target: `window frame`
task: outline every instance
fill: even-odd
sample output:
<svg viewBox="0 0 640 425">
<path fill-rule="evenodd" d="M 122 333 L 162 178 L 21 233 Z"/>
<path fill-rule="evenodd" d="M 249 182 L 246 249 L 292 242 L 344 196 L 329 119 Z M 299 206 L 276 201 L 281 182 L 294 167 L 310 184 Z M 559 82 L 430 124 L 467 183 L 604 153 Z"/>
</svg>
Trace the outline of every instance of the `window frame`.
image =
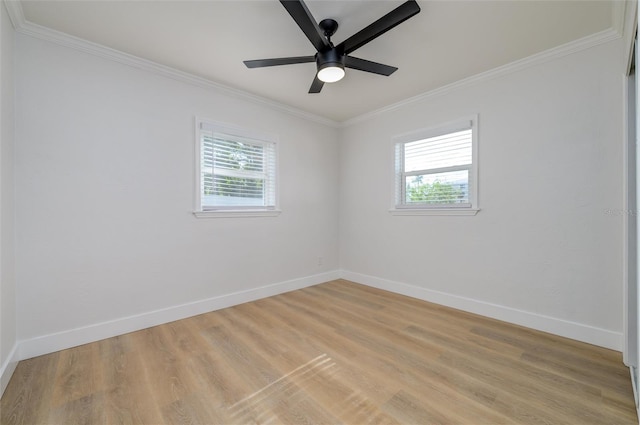
<svg viewBox="0 0 640 425">
<path fill-rule="evenodd" d="M 394 215 L 476 215 L 479 210 L 478 189 L 478 114 L 432 127 L 422 129 L 392 137 L 392 167 L 393 187 L 390 213 Z M 403 171 L 404 162 L 400 155 L 404 153 L 401 147 L 412 142 L 462 131 L 472 129 L 472 161 L 470 165 L 447 167 L 429 170 L 433 174 L 444 171 L 469 170 L 469 202 L 462 204 L 419 204 L 409 205 L 405 203 L 406 190 L 405 175 L 422 175 L 424 170 L 408 172 Z"/>
<path fill-rule="evenodd" d="M 278 216 L 281 212 L 279 208 L 278 147 L 277 137 L 276 136 L 210 120 L 196 117 L 195 122 L 195 174 L 194 197 L 194 208 L 193 213 L 195 217 L 200 218 L 250 217 L 269 217 Z M 202 207 L 202 176 L 201 164 L 202 146 L 201 139 L 203 131 L 215 133 L 222 133 L 235 138 L 254 140 L 258 144 L 271 145 L 275 163 L 273 175 L 269 176 L 275 180 L 273 187 L 274 193 L 274 205 L 264 206 L 249 205 L 245 206 L 222 206 L 210 208 Z"/>
</svg>

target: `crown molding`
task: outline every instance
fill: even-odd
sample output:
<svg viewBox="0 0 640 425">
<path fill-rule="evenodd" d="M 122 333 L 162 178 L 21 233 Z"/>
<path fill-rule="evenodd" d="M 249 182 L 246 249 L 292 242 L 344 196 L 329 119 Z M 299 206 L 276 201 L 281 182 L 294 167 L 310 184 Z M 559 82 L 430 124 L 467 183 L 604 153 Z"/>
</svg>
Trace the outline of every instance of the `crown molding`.
<svg viewBox="0 0 640 425">
<path fill-rule="evenodd" d="M 342 128 L 373 119 L 385 113 L 459 89 L 522 70 L 618 39 L 631 32 L 635 27 L 634 17 L 637 4 L 636 0 L 620 0 L 615 2 L 612 19 L 612 28 L 588 36 L 542 52 L 452 83 L 344 121 L 336 121 L 266 98 L 170 67 L 129 54 L 27 21 L 24 16 L 20 0 L 0 0 L 4 3 L 16 32 L 126 65 L 233 97 L 275 109 L 300 118 L 334 128 Z"/>
<path fill-rule="evenodd" d="M 334 128 L 339 127 L 340 123 L 284 104 L 237 89 L 167 66 L 129 54 L 58 31 L 30 22 L 25 20 L 20 2 L 15 0 L 4 0 L 11 20 L 18 33 L 57 44 L 69 48 L 146 71 L 168 78 L 193 85 L 225 95 L 268 107 L 300 118 Z"/>
<path fill-rule="evenodd" d="M 633 1 L 627 0 L 617 0 L 612 2 L 612 13 L 611 22 L 612 28 L 616 30 L 620 35 L 624 34 L 625 28 L 625 13 L 629 7 L 629 3 L 633 3 Z"/>
<path fill-rule="evenodd" d="M 621 35 L 623 39 L 625 56 L 623 58 L 626 75 L 630 73 L 632 65 L 633 53 L 634 48 L 638 16 L 637 12 L 638 4 L 637 0 L 625 0 L 627 1 L 616 2 L 614 8 L 614 28 L 617 24 L 618 31 Z M 615 14 L 616 10 L 618 11 L 619 15 Z M 618 19 L 616 24 L 616 15 Z"/>
<path fill-rule="evenodd" d="M 401 101 L 342 122 L 339 127 L 346 127 L 373 119 L 388 112 L 463 88 L 516 72 L 557 59 L 621 38 L 621 34 L 616 30 L 611 28 L 533 55 L 452 83 Z"/>
<path fill-rule="evenodd" d="M 24 16 L 22 8 L 20 1 L 16 0 L 2 0 L 6 8 L 11 22 L 13 26 L 16 30 L 22 27 L 26 23 Z"/>
</svg>

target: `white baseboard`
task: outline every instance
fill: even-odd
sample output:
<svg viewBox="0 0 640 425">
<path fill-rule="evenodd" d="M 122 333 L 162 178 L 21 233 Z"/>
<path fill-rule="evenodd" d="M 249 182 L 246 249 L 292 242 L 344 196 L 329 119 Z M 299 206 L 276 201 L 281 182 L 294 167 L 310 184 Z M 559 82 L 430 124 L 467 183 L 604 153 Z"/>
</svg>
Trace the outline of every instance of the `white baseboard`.
<svg viewBox="0 0 640 425">
<path fill-rule="evenodd" d="M 5 362 L 1 365 L 0 370 L 0 398 L 1 398 L 17 366 L 19 360 L 18 355 L 18 344 L 16 343 L 13 347 L 8 357 Z"/>
<path fill-rule="evenodd" d="M 97 341 L 103 339 L 143 329 L 248 302 L 337 279 L 341 276 L 338 270 L 291 280 L 247 290 L 219 296 L 158 310 L 69 330 L 41 336 L 26 340 L 19 341 L 19 361 L 30 358 Z"/>
<path fill-rule="evenodd" d="M 623 337 L 621 333 L 555 318 L 469 298 L 459 296 L 398 282 L 344 270 L 341 270 L 341 277 L 354 282 L 400 294 L 469 312 L 530 328 L 569 338 L 614 350 L 621 351 L 623 347 Z"/>
<path fill-rule="evenodd" d="M 638 389 L 638 384 L 636 375 L 634 372 L 635 368 L 634 366 L 630 366 L 629 368 L 634 398 L 635 405 L 639 420 L 639 425 L 640 423 L 640 405 L 638 402 L 639 398 Z"/>
<path fill-rule="evenodd" d="M 209 312 L 337 279 L 342 278 L 358 283 L 489 317 L 604 347 L 620 351 L 623 344 L 622 334 L 612 331 L 541 315 L 481 301 L 353 272 L 343 270 L 323 273 L 206 299 L 100 323 L 19 341 L 13 349 L 11 355 L 0 370 L 0 390 L 4 390 L 16 366 L 18 361 L 62 350 L 80 345 Z"/>
</svg>

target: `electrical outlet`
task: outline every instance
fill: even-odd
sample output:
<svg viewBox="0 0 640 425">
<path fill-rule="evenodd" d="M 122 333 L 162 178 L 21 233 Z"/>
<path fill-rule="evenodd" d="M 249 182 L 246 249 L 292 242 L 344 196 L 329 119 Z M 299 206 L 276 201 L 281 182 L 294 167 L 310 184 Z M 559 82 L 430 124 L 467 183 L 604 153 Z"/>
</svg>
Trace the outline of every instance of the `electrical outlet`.
<svg viewBox="0 0 640 425">
<path fill-rule="evenodd" d="M 318 266 L 322 266 L 323 264 L 323 257 L 318 257 L 318 261 L 317 262 Z"/>
</svg>

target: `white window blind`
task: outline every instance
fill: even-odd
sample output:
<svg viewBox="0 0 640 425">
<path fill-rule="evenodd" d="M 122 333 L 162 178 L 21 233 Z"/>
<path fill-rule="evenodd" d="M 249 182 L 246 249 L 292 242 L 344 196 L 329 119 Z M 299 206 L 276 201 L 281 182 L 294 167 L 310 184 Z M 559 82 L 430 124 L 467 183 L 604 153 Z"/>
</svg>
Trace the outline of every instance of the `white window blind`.
<svg viewBox="0 0 640 425">
<path fill-rule="evenodd" d="M 406 138 L 402 141 L 396 143 L 396 208 L 471 208 L 474 201 L 473 189 L 475 184 L 474 175 L 473 122 L 468 121 L 451 128 L 430 133 L 426 138 L 421 135 Z"/>
<path fill-rule="evenodd" d="M 208 211 L 226 209 L 240 210 L 249 209 L 274 209 L 276 205 L 276 160 L 275 143 L 237 134 L 238 131 L 231 132 L 201 124 L 200 139 L 200 204 L 202 211 Z"/>
</svg>

